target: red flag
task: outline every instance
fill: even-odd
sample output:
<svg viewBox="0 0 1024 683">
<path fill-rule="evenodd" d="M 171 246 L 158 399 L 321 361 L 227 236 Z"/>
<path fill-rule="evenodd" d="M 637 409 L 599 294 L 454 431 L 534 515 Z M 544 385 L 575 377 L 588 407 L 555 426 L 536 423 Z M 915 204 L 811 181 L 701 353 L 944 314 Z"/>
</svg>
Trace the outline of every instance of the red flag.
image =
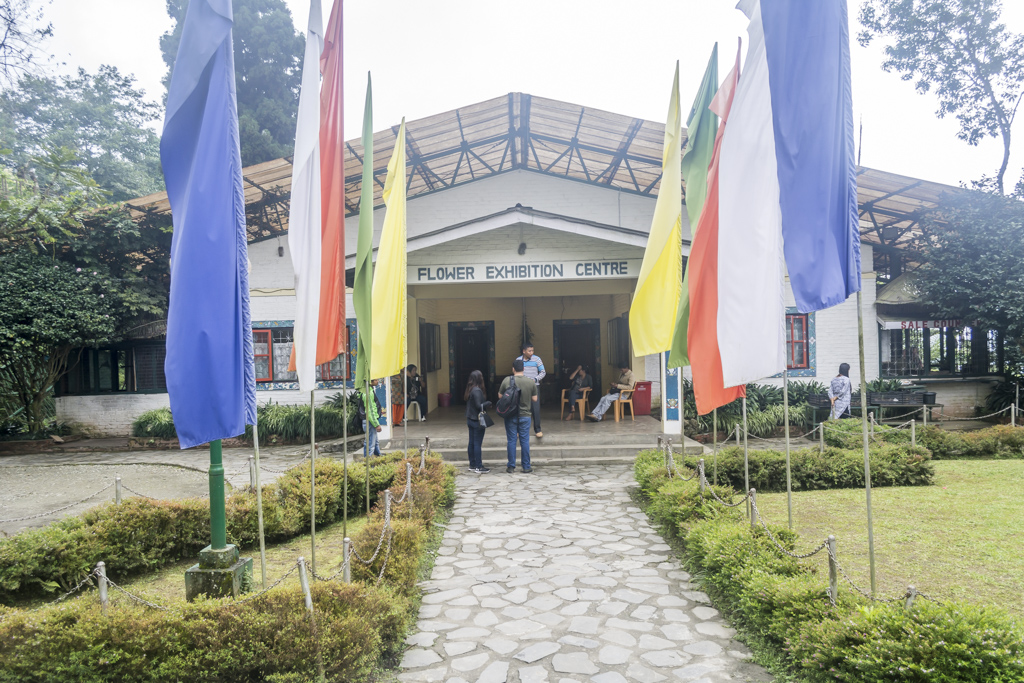
<svg viewBox="0 0 1024 683">
<path fill-rule="evenodd" d="M 718 302 L 719 166 L 721 144 L 740 72 L 740 55 L 738 49 L 735 67 L 725 79 L 710 107 L 721 119 L 708 172 L 707 198 L 693 238 L 689 260 L 690 315 L 688 326 L 688 342 L 697 412 L 702 415 L 745 395 L 745 386 L 725 388 L 723 384 L 723 372 L 717 332 Z"/>
<path fill-rule="evenodd" d="M 322 218 L 320 307 L 316 359 L 317 364 L 329 362 L 345 350 L 346 340 L 344 229 L 345 212 L 344 195 L 344 179 L 345 169 L 343 113 L 343 43 L 342 0 L 335 0 L 324 37 L 324 49 L 320 58 L 320 71 L 323 78 L 320 97 L 321 214 Z"/>
</svg>

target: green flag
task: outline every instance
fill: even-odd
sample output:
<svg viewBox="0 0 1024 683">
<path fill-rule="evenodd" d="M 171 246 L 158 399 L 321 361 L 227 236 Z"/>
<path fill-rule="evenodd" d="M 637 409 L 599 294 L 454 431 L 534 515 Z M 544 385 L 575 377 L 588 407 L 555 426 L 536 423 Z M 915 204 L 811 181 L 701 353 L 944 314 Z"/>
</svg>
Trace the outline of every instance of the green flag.
<svg viewBox="0 0 1024 683">
<path fill-rule="evenodd" d="M 696 229 L 706 199 L 708 170 L 713 154 L 718 127 L 718 118 L 709 108 L 718 90 L 717 42 L 714 47 L 700 88 L 687 118 L 687 140 L 681 163 L 682 175 L 686 185 L 686 208 L 692 236 Z M 689 297 L 688 264 L 683 279 L 683 288 L 678 307 L 668 367 L 673 368 L 689 365 L 687 338 L 690 304 Z"/>
<path fill-rule="evenodd" d="M 363 160 L 356 261 L 353 288 L 353 302 L 356 312 L 358 335 L 355 382 L 357 388 L 362 387 L 370 378 L 370 360 L 372 317 L 372 285 L 373 275 L 372 252 L 373 230 L 373 138 L 371 81 L 368 73 L 362 137 L 363 151 Z"/>
</svg>

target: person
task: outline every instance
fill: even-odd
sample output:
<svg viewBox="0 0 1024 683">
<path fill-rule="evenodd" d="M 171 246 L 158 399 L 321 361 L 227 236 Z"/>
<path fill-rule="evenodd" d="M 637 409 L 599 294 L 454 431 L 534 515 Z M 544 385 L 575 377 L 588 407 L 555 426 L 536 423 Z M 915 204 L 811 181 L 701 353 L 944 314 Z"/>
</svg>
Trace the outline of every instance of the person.
<svg viewBox="0 0 1024 683">
<path fill-rule="evenodd" d="M 544 364 L 540 357 L 534 354 L 534 348 L 532 344 L 526 343 L 521 346 L 522 355 L 516 359 L 523 361 L 525 377 L 533 380 L 538 387 L 537 398 L 532 405 L 532 414 L 533 426 L 535 433 L 538 438 L 543 438 L 540 418 L 539 385 L 541 381 L 546 375 Z"/>
<path fill-rule="evenodd" d="M 521 445 L 522 453 L 522 472 L 527 473 L 532 472 L 530 457 L 530 443 L 529 438 L 531 418 L 533 411 L 532 407 L 538 403 L 537 383 L 524 375 L 524 360 L 516 359 L 513 364 L 513 375 L 505 378 L 500 386 L 499 395 L 504 394 L 514 381 L 520 390 L 519 409 L 514 417 L 505 418 L 505 428 L 507 439 L 507 463 L 506 472 L 511 473 L 515 472 L 517 441 Z"/>
<path fill-rule="evenodd" d="M 582 365 L 578 365 L 577 367 L 569 377 L 571 384 L 568 397 L 570 408 L 570 413 L 565 419 L 568 421 L 574 420 L 575 414 L 576 402 L 583 396 L 583 389 L 593 387 L 593 379 Z"/>
<path fill-rule="evenodd" d="M 479 419 L 482 412 L 492 405 L 486 398 L 484 390 L 484 380 L 481 371 L 473 370 L 469 377 L 463 399 L 467 402 L 466 416 L 469 433 L 468 454 L 470 472 L 481 474 L 489 472 L 489 468 L 484 467 L 482 461 L 482 443 L 486 427 Z"/>
<path fill-rule="evenodd" d="M 419 403 L 419 422 L 425 422 L 428 409 L 425 380 L 417 371 L 417 365 L 411 364 L 405 369 L 409 377 L 408 386 L 408 395 L 406 398 L 406 406 L 413 401 Z"/>
<path fill-rule="evenodd" d="M 379 422 L 381 409 L 375 393 L 371 390 L 372 401 L 366 402 L 363 389 L 356 389 L 355 398 L 357 403 L 358 417 L 361 421 L 366 438 L 367 454 L 379 456 L 381 453 L 379 445 L 378 434 L 382 429 Z M 376 386 L 378 380 L 370 380 L 371 388 Z"/>
<path fill-rule="evenodd" d="M 405 416 L 405 408 L 406 404 L 405 397 L 405 386 L 404 373 L 400 372 L 390 378 L 391 390 L 392 415 L 393 423 L 396 427 L 401 426 Z"/>
<path fill-rule="evenodd" d="M 839 374 L 831 380 L 828 391 L 828 395 L 831 401 L 831 415 L 832 419 L 839 419 L 851 417 L 850 407 L 852 395 L 852 383 L 849 376 L 850 366 L 848 363 L 842 363 L 839 368 Z"/>
<path fill-rule="evenodd" d="M 632 390 L 635 383 L 631 368 L 627 366 L 620 366 L 620 375 L 616 383 L 611 384 L 609 393 L 603 396 L 590 414 L 586 416 L 587 421 L 598 422 L 602 420 L 604 414 L 618 397 L 621 390 Z"/>
</svg>

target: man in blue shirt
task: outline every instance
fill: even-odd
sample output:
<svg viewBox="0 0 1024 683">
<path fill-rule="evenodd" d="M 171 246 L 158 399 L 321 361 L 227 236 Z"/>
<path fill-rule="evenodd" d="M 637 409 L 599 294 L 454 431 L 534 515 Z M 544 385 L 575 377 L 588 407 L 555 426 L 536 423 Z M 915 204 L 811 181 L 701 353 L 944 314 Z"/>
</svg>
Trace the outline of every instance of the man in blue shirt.
<svg viewBox="0 0 1024 683">
<path fill-rule="evenodd" d="M 532 422 L 535 433 L 538 438 L 543 438 L 543 433 L 541 428 L 540 415 L 539 388 L 540 381 L 547 375 L 545 369 L 542 359 L 533 353 L 534 349 L 533 344 L 524 344 L 521 349 L 522 355 L 515 360 L 523 361 L 525 377 L 533 379 L 538 388 L 538 400 L 532 402 Z"/>
</svg>

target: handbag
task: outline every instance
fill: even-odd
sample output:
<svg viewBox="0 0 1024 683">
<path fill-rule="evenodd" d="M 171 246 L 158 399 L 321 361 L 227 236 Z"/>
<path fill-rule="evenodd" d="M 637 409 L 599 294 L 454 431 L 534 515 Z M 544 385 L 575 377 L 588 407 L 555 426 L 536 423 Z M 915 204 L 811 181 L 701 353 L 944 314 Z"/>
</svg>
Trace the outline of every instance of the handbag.
<svg viewBox="0 0 1024 683">
<path fill-rule="evenodd" d="M 481 426 L 485 428 L 490 427 L 494 425 L 493 419 L 484 410 L 479 413 L 478 419 Z"/>
</svg>

